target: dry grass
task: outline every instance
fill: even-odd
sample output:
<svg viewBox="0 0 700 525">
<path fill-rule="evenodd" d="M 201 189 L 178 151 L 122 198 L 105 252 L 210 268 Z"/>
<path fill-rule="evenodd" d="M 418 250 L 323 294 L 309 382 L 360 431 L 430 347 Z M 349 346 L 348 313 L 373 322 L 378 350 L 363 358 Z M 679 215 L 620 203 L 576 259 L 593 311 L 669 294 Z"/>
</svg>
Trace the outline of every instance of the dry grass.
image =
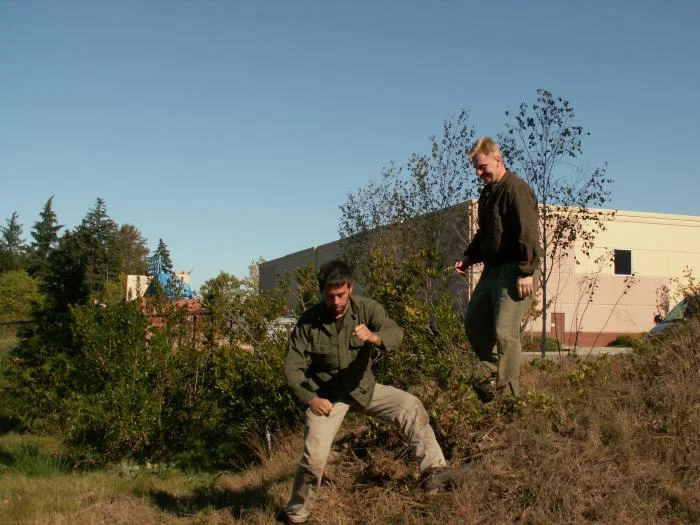
<svg viewBox="0 0 700 525">
<path fill-rule="evenodd" d="M 523 368 L 523 386 L 527 391 L 516 404 L 503 404 L 451 427 L 436 422 L 440 436 L 445 429 L 459 429 L 449 451 L 455 458 L 472 458 L 473 467 L 454 492 L 426 498 L 416 484 L 417 466 L 396 434 L 367 424 L 365 419 L 349 418 L 335 446 L 311 524 L 472 524 L 700 523 L 700 325 L 696 322 L 673 334 L 658 348 L 648 346 L 633 354 L 579 361 L 536 362 Z M 278 437 L 273 458 L 240 474 L 190 475 L 171 470 L 134 472 L 120 469 L 108 472 L 30 477 L 7 469 L 0 477 L 0 511 L 5 523 L 57 524 L 129 523 L 270 524 L 288 496 L 293 470 L 301 448 L 301 434 Z M 5 436 L 0 448 L 10 452 L 18 443 Z"/>
<path fill-rule="evenodd" d="M 15 345 L 17 341 L 16 330 L 13 328 L 9 328 L 5 326 L 0 326 L 0 356 L 2 356 L 11 348 Z"/>
</svg>

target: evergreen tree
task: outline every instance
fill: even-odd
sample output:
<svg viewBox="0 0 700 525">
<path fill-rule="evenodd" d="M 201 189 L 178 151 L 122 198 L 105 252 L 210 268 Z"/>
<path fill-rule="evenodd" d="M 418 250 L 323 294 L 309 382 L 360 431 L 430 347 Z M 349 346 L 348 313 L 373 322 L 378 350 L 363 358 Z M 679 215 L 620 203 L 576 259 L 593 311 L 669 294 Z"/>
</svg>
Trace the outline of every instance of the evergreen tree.
<svg viewBox="0 0 700 525">
<path fill-rule="evenodd" d="M 19 215 L 15 210 L 9 219 L 7 219 L 7 225 L 0 228 L 0 272 L 16 270 L 21 269 L 26 260 L 26 246 L 22 239 L 22 232 L 23 228 L 19 221 Z"/>
<path fill-rule="evenodd" d="M 165 242 L 160 237 L 158 246 L 154 253 L 154 257 L 156 260 L 160 259 L 160 271 L 168 273 L 173 271 L 173 264 L 171 258 L 170 252 Z"/>
<path fill-rule="evenodd" d="M 29 266 L 30 274 L 41 279 L 45 276 L 47 269 L 47 262 L 49 251 L 57 246 L 58 240 L 58 233 L 63 226 L 58 223 L 56 215 L 52 208 L 53 195 L 45 204 L 43 210 L 40 214 L 40 220 L 35 223 L 31 234 L 34 240 L 31 244 L 32 249 L 31 260 Z"/>
<path fill-rule="evenodd" d="M 67 311 L 69 304 L 85 304 L 91 296 L 102 294 L 106 284 L 116 281 L 119 271 L 117 252 L 115 248 L 118 226 L 108 215 L 104 201 L 98 197 L 95 207 L 89 211 L 76 229 L 65 233 L 55 248 L 49 251 L 46 272 L 42 285 L 42 291 L 46 293 L 48 306 L 58 312 Z"/>
<path fill-rule="evenodd" d="M 52 316 L 57 313 L 67 313 L 69 305 L 84 304 L 88 298 L 89 292 L 85 282 L 85 267 L 86 257 L 82 256 L 83 246 L 80 237 L 73 231 L 68 231 L 59 239 L 57 247 L 50 251 L 47 260 L 46 273 L 41 284 L 41 290 L 47 297 L 47 310 Z"/>
<path fill-rule="evenodd" d="M 80 246 L 80 255 L 84 257 L 85 269 L 84 283 L 90 293 L 101 291 L 106 284 L 116 279 L 119 272 L 117 256 L 115 248 L 118 226 L 108 215 L 103 198 L 97 198 L 95 206 L 86 214 L 76 232 Z"/>
</svg>

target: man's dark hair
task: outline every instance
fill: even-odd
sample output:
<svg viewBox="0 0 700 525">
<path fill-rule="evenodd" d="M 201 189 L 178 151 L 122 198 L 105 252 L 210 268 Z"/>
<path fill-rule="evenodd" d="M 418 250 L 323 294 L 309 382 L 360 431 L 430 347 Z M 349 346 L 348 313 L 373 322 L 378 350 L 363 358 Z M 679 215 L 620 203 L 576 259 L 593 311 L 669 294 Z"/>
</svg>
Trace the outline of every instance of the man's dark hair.
<svg viewBox="0 0 700 525">
<path fill-rule="evenodd" d="M 353 281 L 352 272 L 349 266 L 342 260 L 336 259 L 325 263 L 321 267 L 318 274 L 319 289 L 322 291 L 327 287 L 343 286 L 343 284 L 352 285 Z"/>
</svg>

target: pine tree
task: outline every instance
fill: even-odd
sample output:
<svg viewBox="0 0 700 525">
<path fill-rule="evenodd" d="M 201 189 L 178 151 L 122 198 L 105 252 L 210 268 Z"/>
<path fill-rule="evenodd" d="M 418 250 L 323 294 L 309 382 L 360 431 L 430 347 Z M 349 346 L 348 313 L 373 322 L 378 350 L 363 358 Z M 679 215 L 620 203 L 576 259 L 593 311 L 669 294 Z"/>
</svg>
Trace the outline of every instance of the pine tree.
<svg viewBox="0 0 700 525">
<path fill-rule="evenodd" d="M 7 219 L 7 225 L 0 228 L 0 272 L 15 270 L 22 268 L 26 260 L 26 246 L 22 239 L 22 232 L 23 228 L 19 221 L 19 215 L 15 210 L 9 219 Z"/>
<path fill-rule="evenodd" d="M 45 204 L 43 210 L 40 214 L 40 220 L 35 223 L 31 234 L 34 240 L 31 244 L 32 249 L 31 260 L 29 266 L 29 270 L 30 274 L 36 277 L 42 278 L 46 275 L 47 267 L 47 261 L 50 250 L 56 247 L 58 240 L 58 233 L 63 226 L 58 223 L 56 215 L 52 208 L 53 195 Z"/>
<path fill-rule="evenodd" d="M 108 215 L 104 201 L 98 197 L 94 208 L 90 209 L 78 227 L 65 233 L 59 240 L 58 245 L 49 251 L 46 273 L 41 286 L 42 290 L 47 296 L 50 310 L 54 312 L 67 312 L 69 305 L 83 304 L 92 298 L 100 298 L 107 284 L 114 281 L 119 273 L 119 261 L 115 246 L 119 227 Z"/>
<path fill-rule="evenodd" d="M 172 272 L 173 268 L 173 265 L 171 257 L 170 252 L 165 242 L 160 237 L 158 246 L 154 253 L 155 259 L 160 258 L 160 271 L 168 273 Z"/>
<path fill-rule="evenodd" d="M 47 298 L 46 310 L 52 317 L 58 314 L 68 313 L 69 305 L 84 304 L 88 299 L 90 291 L 86 285 L 85 279 L 87 258 L 83 254 L 85 244 L 77 233 L 73 231 L 67 231 L 59 240 L 57 246 L 49 252 L 47 259 L 46 273 L 40 284 L 40 288 Z"/>
<path fill-rule="evenodd" d="M 119 272 L 115 243 L 118 230 L 118 226 L 108 215 L 103 198 L 97 198 L 95 207 L 88 211 L 76 231 L 81 248 L 81 252 L 85 261 L 85 285 L 90 293 L 100 291 L 104 288 L 104 285 L 116 279 Z"/>
</svg>

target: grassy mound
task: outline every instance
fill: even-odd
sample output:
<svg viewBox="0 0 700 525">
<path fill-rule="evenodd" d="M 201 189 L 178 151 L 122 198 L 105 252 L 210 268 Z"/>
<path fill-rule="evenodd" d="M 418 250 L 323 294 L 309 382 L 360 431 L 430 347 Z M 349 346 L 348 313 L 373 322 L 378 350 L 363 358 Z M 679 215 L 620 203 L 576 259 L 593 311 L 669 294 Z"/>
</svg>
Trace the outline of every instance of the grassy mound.
<svg viewBox="0 0 700 525">
<path fill-rule="evenodd" d="M 664 340 L 641 343 L 631 354 L 582 359 L 573 358 L 537 360 L 523 366 L 522 381 L 523 394 L 518 400 L 506 400 L 482 410 L 468 384 L 457 372 L 449 388 L 436 389 L 428 380 L 415 389 L 429 410 L 438 436 L 452 462 L 471 462 L 473 467 L 455 491 L 432 498 L 423 495 L 416 483 L 417 466 L 398 432 L 360 417 L 348 417 L 334 448 L 312 523 L 426 524 L 467 523 L 700 523 L 700 323 L 695 320 L 669 333 Z M 0 446 L 4 467 L 0 472 L 0 510 L 6 522 L 83 524 L 99 522 L 182 523 L 274 523 L 277 510 L 287 499 L 295 463 L 301 450 L 301 433 L 274 436 L 271 459 L 260 445 L 261 465 L 237 474 L 190 474 L 167 468 L 119 468 L 98 473 L 66 473 L 63 467 L 36 471 L 36 461 L 23 473 L 19 455 L 27 455 L 27 446 L 5 437 Z M 31 456 L 51 465 L 48 450 Z"/>
</svg>

